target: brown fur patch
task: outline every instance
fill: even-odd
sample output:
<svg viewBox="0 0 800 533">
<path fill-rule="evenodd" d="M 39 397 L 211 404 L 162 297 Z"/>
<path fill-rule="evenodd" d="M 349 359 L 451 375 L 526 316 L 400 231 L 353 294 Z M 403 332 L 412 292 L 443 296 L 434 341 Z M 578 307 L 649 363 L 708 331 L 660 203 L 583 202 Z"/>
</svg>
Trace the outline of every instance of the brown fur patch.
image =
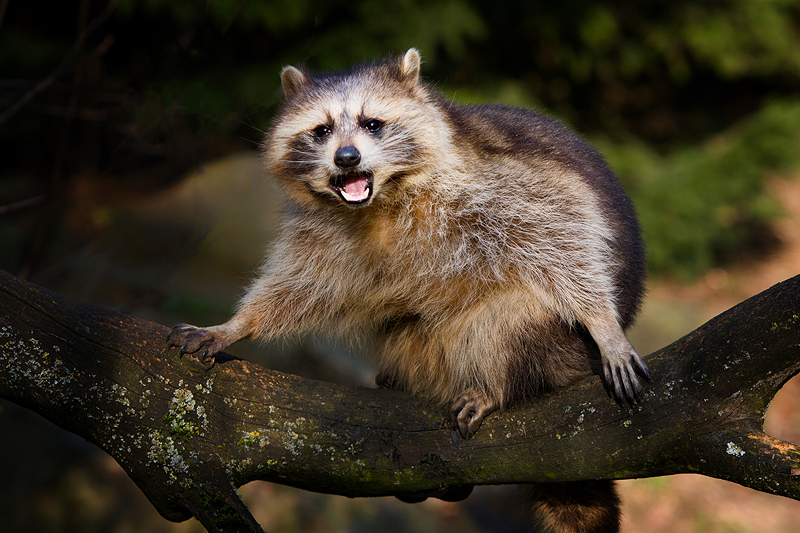
<svg viewBox="0 0 800 533">
<path fill-rule="evenodd" d="M 571 483 L 526 485 L 519 487 L 530 504 L 538 522 L 548 533 L 618 533 L 620 526 L 620 502 L 612 481 L 592 481 Z"/>
<path fill-rule="evenodd" d="M 401 58 L 357 66 L 347 72 L 318 75 L 290 68 L 283 70 L 287 99 L 263 145 L 265 167 L 283 186 L 289 202 L 281 234 L 233 319 L 221 329 L 231 341 L 246 336 L 265 339 L 315 330 L 348 337 L 373 339 L 377 345 L 382 382 L 448 405 L 468 393 L 488 406 L 502 405 L 567 386 L 589 375 L 600 360 L 615 370 L 638 358 L 622 332 L 636 314 L 643 291 L 644 254 L 632 206 L 602 158 L 578 137 L 557 122 L 531 111 L 499 106 L 458 106 L 419 80 L 419 56 L 413 49 Z M 611 531 L 619 513 L 610 483 L 537 488 L 537 510 L 560 532 Z M 360 178 L 364 198 L 354 205 L 335 192 L 348 172 Z M 358 150 L 358 166 L 340 169 L 334 156 L 343 145 Z"/>
</svg>

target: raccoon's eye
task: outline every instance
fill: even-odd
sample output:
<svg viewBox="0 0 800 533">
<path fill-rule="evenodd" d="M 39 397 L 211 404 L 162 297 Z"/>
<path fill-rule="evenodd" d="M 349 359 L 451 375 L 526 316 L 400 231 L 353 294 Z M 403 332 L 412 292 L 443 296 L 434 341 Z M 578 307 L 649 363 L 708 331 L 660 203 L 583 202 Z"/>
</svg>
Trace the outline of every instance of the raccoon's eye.
<svg viewBox="0 0 800 533">
<path fill-rule="evenodd" d="M 318 139 L 322 139 L 327 136 L 331 134 L 332 130 L 329 126 L 323 124 L 316 127 L 311 131 L 314 136 Z"/>
<path fill-rule="evenodd" d="M 381 130 L 383 126 L 383 122 L 377 119 L 371 119 L 364 122 L 363 126 L 367 131 L 371 133 L 375 133 Z"/>
</svg>

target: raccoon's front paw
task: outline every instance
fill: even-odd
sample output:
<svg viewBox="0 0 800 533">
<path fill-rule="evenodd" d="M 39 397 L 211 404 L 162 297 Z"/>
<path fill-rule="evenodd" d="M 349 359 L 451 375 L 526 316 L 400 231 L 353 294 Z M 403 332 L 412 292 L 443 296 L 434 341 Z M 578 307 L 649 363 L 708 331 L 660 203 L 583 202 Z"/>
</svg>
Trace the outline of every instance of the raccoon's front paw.
<svg viewBox="0 0 800 533">
<path fill-rule="evenodd" d="M 604 385 L 607 391 L 617 402 L 632 405 L 638 401 L 642 388 L 641 378 L 649 382 L 651 378 L 647 366 L 631 345 L 627 343 L 627 347 L 612 354 L 603 354 Z"/>
<path fill-rule="evenodd" d="M 451 410 L 451 418 L 452 422 L 458 429 L 460 433 L 465 439 L 469 439 L 477 431 L 481 424 L 483 419 L 489 414 L 498 409 L 499 405 L 497 402 L 474 390 L 471 388 L 454 401 Z"/>
<path fill-rule="evenodd" d="M 201 362 L 205 365 L 213 362 L 213 355 L 225 348 L 225 346 L 220 336 L 211 328 L 207 329 L 201 328 L 187 324 L 179 324 L 173 327 L 167 338 L 167 342 L 168 346 L 179 347 L 181 355 L 186 354 L 194 354 L 198 352 L 198 356 Z"/>
</svg>

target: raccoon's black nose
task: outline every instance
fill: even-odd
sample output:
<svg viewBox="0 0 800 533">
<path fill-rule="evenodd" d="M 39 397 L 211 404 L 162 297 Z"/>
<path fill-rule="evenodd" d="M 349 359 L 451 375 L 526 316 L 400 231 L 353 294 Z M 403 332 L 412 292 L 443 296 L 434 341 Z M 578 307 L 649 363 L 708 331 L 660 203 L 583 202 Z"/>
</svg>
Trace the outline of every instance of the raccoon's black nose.
<svg viewBox="0 0 800 533">
<path fill-rule="evenodd" d="M 334 163 L 341 168 L 349 168 L 357 166 L 359 163 L 361 158 L 360 153 L 354 146 L 345 146 L 347 147 L 342 147 L 337 150 L 334 157 Z"/>
</svg>

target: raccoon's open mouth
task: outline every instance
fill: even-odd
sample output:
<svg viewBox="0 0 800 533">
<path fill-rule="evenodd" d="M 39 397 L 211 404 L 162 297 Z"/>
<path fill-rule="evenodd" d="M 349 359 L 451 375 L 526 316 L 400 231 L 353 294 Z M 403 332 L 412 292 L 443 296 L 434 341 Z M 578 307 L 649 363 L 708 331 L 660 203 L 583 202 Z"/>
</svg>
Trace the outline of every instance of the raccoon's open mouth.
<svg viewBox="0 0 800 533">
<path fill-rule="evenodd" d="M 351 172 L 349 173 L 333 176 L 330 181 L 331 188 L 342 198 L 345 203 L 353 205 L 358 205 L 367 203 L 370 199 L 373 191 L 373 175 L 369 172 Z"/>
</svg>

